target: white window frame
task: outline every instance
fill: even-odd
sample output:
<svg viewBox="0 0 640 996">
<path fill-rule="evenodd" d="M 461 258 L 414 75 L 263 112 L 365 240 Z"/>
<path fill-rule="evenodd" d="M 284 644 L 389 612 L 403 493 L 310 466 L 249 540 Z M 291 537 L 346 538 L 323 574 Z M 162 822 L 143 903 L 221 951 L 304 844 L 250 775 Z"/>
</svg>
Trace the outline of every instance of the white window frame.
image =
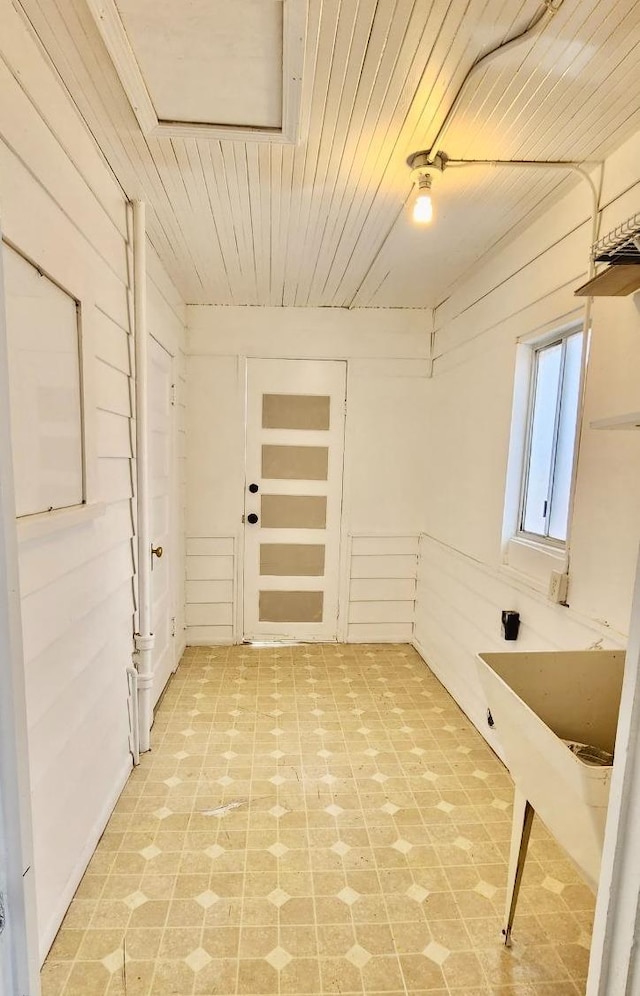
<svg viewBox="0 0 640 996">
<path fill-rule="evenodd" d="M 502 539 L 502 572 L 514 580 L 547 596 L 551 571 L 563 573 L 568 567 L 572 514 L 574 499 L 582 418 L 585 372 L 589 341 L 589 330 L 585 330 L 582 315 L 562 324 L 555 322 L 546 325 L 546 330 L 524 335 L 517 340 L 511 430 L 507 468 Z M 569 508 L 567 539 L 564 543 L 538 534 L 524 532 L 521 528 L 524 500 L 533 393 L 534 360 L 536 351 L 578 331 L 584 331 L 579 395 Z"/>
<path fill-rule="evenodd" d="M 518 516 L 518 526 L 516 535 L 524 539 L 553 547 L 560 550 L 567 549 L 577 466 L 577 451 L 581 428 L 582 374 L 580 374 L 577 415 L 574 431 L 570 493 L 567 523 L 567 537 L 564 541 L 549 534 L 557 465 L 558 436 L 560 423 L 561 403 L 564 391 L 564 378 L 567 340 L 574 335 L 585 334 L 582 324 L 575 324 L 569 328 L 529 345 L 531 351 L 526 438 L 523 459 Z M 560 344 L 562 345 L 559 394 L 556 405 L 550 488 L 546 501 L 547 509 L 545 513 L 546 525 L 546 533 L 531 532 L 525 529 L 526 502 L 530 471 L 532 438 L 533 433 L 539 357 L 544 351 Z M 582 349 L 584 364 L 584 341 Z"/>
</svg>

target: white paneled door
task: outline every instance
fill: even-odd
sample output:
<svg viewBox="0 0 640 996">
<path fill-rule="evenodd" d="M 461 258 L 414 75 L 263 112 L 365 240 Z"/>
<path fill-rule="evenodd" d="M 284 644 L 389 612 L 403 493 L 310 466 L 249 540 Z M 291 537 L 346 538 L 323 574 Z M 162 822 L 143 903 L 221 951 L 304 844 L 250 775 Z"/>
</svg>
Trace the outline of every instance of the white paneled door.
<svg viewBox="0 0 640 996">
<path fill-rule="evenodd" d="M 246 440 L 244 579 L 244 638 L 254 640 L 286 640 L 331 641 L 337 639 L 338 601 L 346 379 L 346 363 L 338 361 L 317 361 L 252 359 L 248 361 Z"/>
<path fill-rule="evenodd" d="M 157 701 L 176 665 L 172 591 L 171 507 L 172 455 L 172 357 L 154 338 L 149 338 L 149 462 L 150 512 L 152 547 L 154 552 L 150 552 L 152 567 L 151 581 L 152 603 L 152 629 L 155 639 L 153 654 L 153 701 Z"/>
</svg>

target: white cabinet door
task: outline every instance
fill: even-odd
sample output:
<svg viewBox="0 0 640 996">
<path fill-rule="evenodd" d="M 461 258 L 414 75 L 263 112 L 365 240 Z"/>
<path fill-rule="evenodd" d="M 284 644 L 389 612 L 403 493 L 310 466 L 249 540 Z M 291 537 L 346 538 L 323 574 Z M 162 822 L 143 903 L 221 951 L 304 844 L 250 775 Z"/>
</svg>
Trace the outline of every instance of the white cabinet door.
<svg viewBox="0 0 640 996">
<path fill-rule="evenodd" d="M 246 446 L 244 590 L 244 639 L 330 641 L 337 639 L 340 535 L 342 496 L 346 371 L 345 362 L 253 359 L 248 362 Z"/>
</svg>

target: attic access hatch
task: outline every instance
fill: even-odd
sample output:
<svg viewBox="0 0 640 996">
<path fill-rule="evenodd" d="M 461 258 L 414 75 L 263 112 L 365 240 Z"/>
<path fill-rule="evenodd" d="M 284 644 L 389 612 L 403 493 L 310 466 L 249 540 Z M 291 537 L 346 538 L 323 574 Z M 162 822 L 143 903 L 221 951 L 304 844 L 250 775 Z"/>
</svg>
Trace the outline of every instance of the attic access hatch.
<svg viewBox="0 0 640 996">
<path fill-rule="evenodd" d="M 640 289 L 640 213 L 637 213 L 593 245 L 592 250 L 593 263 L 608 263 L 607 268 L 592 278 L 574 292 L 576 296 L 625 296 Z"/>
<path fill-rule="evenodd" d="M 143 134 L 265 142 L 294 143 L 298 141 L 307 11 L 307 0 L 109 0 L 86 0 Z"/>
</svg>

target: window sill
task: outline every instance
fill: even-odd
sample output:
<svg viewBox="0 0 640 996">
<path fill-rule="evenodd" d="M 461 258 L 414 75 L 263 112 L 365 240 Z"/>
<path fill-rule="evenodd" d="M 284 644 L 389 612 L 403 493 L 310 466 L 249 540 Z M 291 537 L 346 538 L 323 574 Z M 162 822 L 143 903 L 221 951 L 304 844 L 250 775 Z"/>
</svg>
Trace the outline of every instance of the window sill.
<svg viewBox="0 0 640 996">
<path fill-rule="evenodd" d="M 22 517 L 16 520 L 18 542 L 21 543 L 46 537 L 52 534 L 86 524 L 91 521 L 105 514 L 106 507 L 103 502 L 91 502 L 85 504 Z"/>
<path fill-rule="evenodd" d="M 520 537 L 513 537 L 507 544 L 504 564 L 502 570 L 506 573 L 514 575 L 541 593 L 548 594 L 551 571 L 563 573 L 567 570 L 568 558 L 567 551 Z"/>
</svg>

